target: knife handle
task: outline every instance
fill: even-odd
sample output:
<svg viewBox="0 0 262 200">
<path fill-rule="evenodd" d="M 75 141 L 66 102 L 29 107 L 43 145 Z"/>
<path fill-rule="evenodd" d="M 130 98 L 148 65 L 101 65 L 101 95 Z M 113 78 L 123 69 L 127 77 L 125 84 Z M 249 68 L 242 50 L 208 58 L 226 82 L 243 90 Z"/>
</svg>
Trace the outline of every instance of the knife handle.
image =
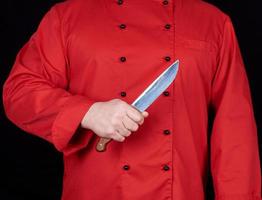
<svg viewBox="0 0 262 200">
<path fill-rule="evenodd" d="M 100 138 L 98 143 L 97 144 L 96 149 L 98 152 L 102 152 L 106 151 L 106 148 L 107 144 L 112 140 L 108 138 Z"/>
</svg>

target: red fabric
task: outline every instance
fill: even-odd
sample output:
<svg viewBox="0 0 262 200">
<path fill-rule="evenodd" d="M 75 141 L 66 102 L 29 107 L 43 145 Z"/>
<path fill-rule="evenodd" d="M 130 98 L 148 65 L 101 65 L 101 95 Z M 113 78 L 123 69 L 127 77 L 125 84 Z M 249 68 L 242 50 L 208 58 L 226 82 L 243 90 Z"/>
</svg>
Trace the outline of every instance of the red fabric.
<svg viewBox="0 0 262 200">
<path fill-rule="evenodd" d="M 141 0 L 124 1 L 122 5 L 113 0 L 100 1 L 70 0 L 53 7 L 43 19 L 37 31 L 19 53 L 9 77 L 4 86 L 3 99 L 7 116 L 19 127 L 54 144 L 56 148 L 64 153 L 65 168 L 62 200 L 140 200 L 144 199 L 157 200 L 171 199 L 182 200 L 204 200 L 208 165 L 209 161 L 207 124 L 209 109 L 214 108 L 215 116 L 211 137 L 211 147 L 210 160 L 216 200 L 261 200 L 261 179 L 257 135 L 248 81 L 232 24 L 230 18 L 214 7 L 199 0 L 169 0 L 167 6 L 160 0 Z M 120 98 L 130 104 L 175 59 L 180 59 L 180 68 L 175 82 L 167 89 L 169 96 L 161 95 L 148 110 L 150 115 L 142 126 L 122 143 L 112 141 L 104 153 L 95 152 L 95 146 L 99 138 L 91 131 L 80 127 L 81 119 L 94 102 Z M 126 29 L 118 28 L 120 24 L 126 24 Z M 127 92 L 125 98 L 120 95 L 121 91 Z M 125 62 L 119 61 L 122 56 L 127 57 Z M 123 165 L 130 165 L 129 170 L 124 170 Z M 162 170 L 165 165 L 169 165 L 169 170 Z M 171 57 L 171 61 L 166 61 L 165 56 Z M 166 23 L 171 25 L 170 29 L 165 28 Z M 165 130 L 169 130 L 171 134 L 164 134 Z"/>
</svg>

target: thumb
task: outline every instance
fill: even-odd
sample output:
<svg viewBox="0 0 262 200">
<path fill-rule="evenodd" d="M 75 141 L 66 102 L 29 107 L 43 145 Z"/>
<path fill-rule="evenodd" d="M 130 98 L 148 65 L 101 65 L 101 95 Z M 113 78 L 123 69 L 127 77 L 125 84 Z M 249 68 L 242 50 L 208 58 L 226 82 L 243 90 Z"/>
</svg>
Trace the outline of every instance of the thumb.
<svg viewBox="0 0 262 200">
<path fill-rule="evenodd" d="M 145 111 L 143 113 L 142 111 L 142 115 L 145 117 L 148 117 L 149 113 Z"/>
</svg>

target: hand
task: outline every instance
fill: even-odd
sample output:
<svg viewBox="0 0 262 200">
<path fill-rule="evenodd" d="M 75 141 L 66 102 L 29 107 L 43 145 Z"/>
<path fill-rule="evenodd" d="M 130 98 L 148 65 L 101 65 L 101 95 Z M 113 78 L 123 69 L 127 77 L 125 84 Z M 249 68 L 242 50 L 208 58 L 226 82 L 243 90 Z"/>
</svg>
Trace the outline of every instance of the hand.
<svg viewBox="0 0 262 200">
<path fill-rule="evenodd" d="M 124 142 L 125 138 L 131 135 L 131 133 L 138 130 L 139 126 L 143 124 L 144 118 L 148 116 L 148 112 L 142 112 L 142 113 L 132 106 L 123 101 L 119 99 L 115 99 L 105 102 L 97 102 L 93 104 L 85 115 L 80 125 L 84 128 L 92 130 L 96 134 L 101 137 L 105 138 L 109 138 L 120 142 Z"/>
</svg>

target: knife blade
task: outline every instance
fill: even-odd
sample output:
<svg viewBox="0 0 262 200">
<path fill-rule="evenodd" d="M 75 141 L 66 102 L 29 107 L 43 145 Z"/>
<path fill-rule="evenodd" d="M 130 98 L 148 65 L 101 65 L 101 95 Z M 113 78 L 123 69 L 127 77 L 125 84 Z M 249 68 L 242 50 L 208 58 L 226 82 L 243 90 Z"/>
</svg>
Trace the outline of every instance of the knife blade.
<svg viewBox="0 0 262 200">
<path fill-rule="evenodd" d="M 179 60 L 177 60 L 174 62 L 163 72 L 143 91 L 131 105 L 133 106 L 141 112 L 145 111 L 169 86 L 175 79 L 179 68 Z M 102 152 L 106 150 L 106 145 L 112 140 L 109 138 L 100 138 L 100 139 L 96 147 L 97 152 Z"/>
</svg>

